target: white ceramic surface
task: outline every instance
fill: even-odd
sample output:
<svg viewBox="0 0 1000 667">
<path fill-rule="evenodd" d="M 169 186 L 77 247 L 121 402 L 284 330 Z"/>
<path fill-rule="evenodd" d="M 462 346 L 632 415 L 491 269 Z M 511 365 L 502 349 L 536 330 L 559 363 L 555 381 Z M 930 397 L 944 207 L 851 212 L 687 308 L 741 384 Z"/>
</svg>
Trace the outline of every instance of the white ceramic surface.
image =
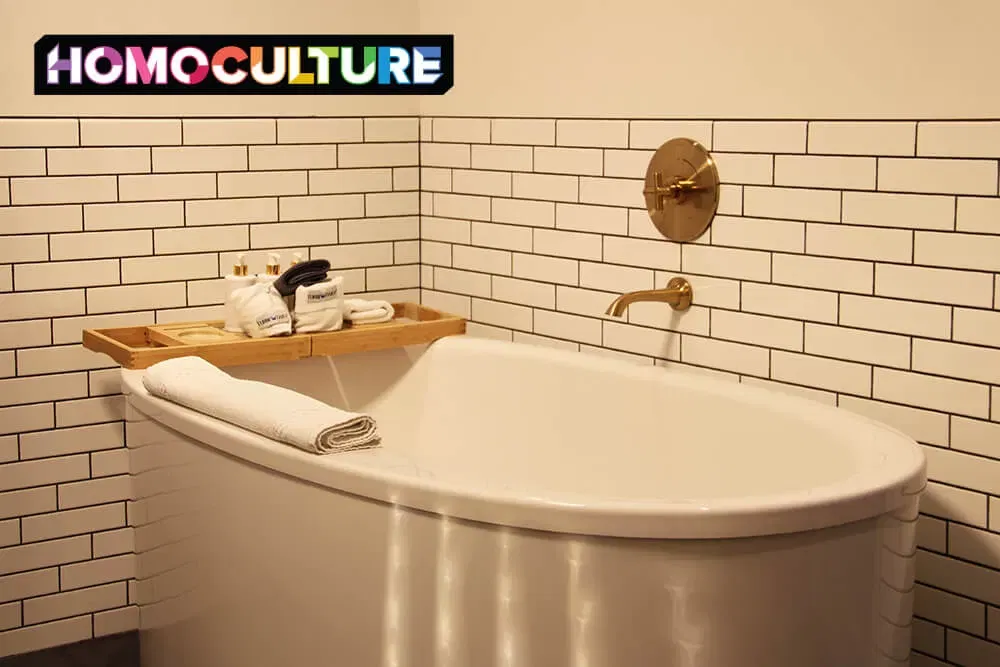
<svg viewBox="0 0 1000 667">
<path fill-rule="evenodd" d="M 132 449 L 144 658 L 151 667 L 171 665 L 263 667 L 292 659 L 297 665 L 575 667 L 831 667 L 905 664 L 908 659 L 917 500 L 925 482 L 924 457 L 914 442 L 894 430 L 848 413 L 777 393 L 661 368 L 642 368 L 588 355 L 456 336 L 423 348 L 228 369 L 236 375 L 277 383 L 376 418 L 385 441 L 381 449 L 319 458 L 147 395 L 139 371 L 122 373 L 129 404 L 128 445 Z"/>
</svg>

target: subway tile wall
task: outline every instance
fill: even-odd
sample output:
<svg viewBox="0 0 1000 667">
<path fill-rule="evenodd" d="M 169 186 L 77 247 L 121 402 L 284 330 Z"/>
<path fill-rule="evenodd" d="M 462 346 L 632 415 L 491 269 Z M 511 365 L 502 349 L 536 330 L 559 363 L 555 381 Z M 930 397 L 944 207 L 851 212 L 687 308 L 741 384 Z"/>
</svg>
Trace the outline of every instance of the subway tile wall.
<svg viewBox="0 0 1000 667">
<path fill-rule="evenodd" d="M 662 121 L 472 118 L 421 118 L 421 291 L 423 303 L 470 317 L 469 334 L 617 357 L 634 363 L 693 371 L 800 395 L 881 420 L 913 436 L 926 450 L 931 481 L 921 509 L 915 602 L 913 667 L 994 667 L 1000 663 L 1000 205 L 998 194 L 999 122 Z M 723 184 L 719 214 L 703 238 L 683 246 L 664 240 L 650 223 L 640 190 L 652 149 L 678 135 L 695 139 L 714 150 Z M 691 279 L 696 304 L 682 315 L 661 304 L 635 304 L 622 321 L 603 316 L 605 308 L 622 291 L 661 287 L 676 274 Z"/>
<path fill-rule="evenodd" d="M 419 125 L 416 117 L 393 118 L 282 119 L 0 119 L 0 657 L 130 630 L 137 626 L 128 455 L 123 446 L 123 406 L 114 365 L 80 346 L 81 329 L 221 317 L 223 276 L 229 273 L 238 252 L 247 252 L 252 272 L 263 272 L 267 252 L 278 252 L 285 268 L 297 251 L 307 258 L 327 258 L 344 277 L 347 292 L 403 300 L 419 299 Z"/>
</svg>

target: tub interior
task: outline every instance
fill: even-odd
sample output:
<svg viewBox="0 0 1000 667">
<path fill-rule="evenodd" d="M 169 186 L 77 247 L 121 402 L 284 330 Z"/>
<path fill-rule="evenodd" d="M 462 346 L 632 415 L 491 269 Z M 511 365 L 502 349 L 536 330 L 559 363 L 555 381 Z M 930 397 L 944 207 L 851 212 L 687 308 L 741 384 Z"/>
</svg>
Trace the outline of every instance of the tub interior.
<svg viewBox="0 0 1000 667">
<path fill-rule="evenodd" d="M 384 454 L 411 460 L 422 476 L 461 481 L 463 486 L 517 491 L 527 498 L 544 498 L 546 494 L 602 500 L 687 502 L 804 493 L 844 482 L 880 460 L 880 447 L 898 434 L 872 424 L 852 422 L 842 413 L 762 390 L 732 393 L 719 391 L 720 383 L 674 382 L 678 369 L 633 368 L 615 361 L 608 365 L 575 353 L 558 354 L 521 345 L 504 344 L 495 355 L 445 339 L 430 346 L 226 369 L 236 376 L 285 386 L 342 408 L 372 414 L 383 437 Z"/>
</svg>

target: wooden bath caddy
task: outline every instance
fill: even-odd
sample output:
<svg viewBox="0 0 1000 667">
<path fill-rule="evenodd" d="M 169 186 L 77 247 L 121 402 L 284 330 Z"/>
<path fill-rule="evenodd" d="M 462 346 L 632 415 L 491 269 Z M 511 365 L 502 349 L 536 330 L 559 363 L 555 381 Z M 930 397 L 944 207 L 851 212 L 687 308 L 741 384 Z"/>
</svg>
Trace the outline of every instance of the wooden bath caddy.
<svg viewBox="0 0 1000 667">
<path fill-rule="evenodd" d="M 224 331 L 222 321 L 204 321 L 103 329 L 88 329 L 83 331 L 83 344 L 85 348 L 108 355 L 123 367 L 129 369 L 143 369 L 166 359 L 184 356 L 198 356 L 218 366 L 230 366 L 299 359 L 314 356 L 328 356 L 400 347 L 428 343 L 446 336 L 464 334 L 466 329 L 465 319 L 414 303 L 394 303 L 394 320 L 378 324 L 352 325 L 346 322 L 343 329 L 329 332 L 295 334 L 279 337 L 254 339 L 245 335 Z"/>
</svg>

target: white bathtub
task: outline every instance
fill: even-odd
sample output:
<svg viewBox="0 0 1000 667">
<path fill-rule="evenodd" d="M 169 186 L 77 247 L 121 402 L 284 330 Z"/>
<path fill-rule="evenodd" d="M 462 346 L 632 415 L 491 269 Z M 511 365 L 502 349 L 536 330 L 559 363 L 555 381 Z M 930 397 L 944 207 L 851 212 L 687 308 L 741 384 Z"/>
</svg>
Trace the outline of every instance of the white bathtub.
<svg viewBox="0 0 1000 667">
<path fill-rule="evenodd" d="M 136 493 L 131 515 L 136 531 L 144 667 L 879 667 L 908 665 L 917 509 L 926 463 L 915 442 L 893 430 L 853 414 L 776 393 L 662 368 L 644 368 L 583 354 L 454 336 L 421 348 L 226 369 L 236 375 L 276 383 L 376 418 L 385 443 L 381 449 L 320 458 L 148 395 L 138 370 L 122 372 L 129 408 L 127 429 Z"/>
</svg>

